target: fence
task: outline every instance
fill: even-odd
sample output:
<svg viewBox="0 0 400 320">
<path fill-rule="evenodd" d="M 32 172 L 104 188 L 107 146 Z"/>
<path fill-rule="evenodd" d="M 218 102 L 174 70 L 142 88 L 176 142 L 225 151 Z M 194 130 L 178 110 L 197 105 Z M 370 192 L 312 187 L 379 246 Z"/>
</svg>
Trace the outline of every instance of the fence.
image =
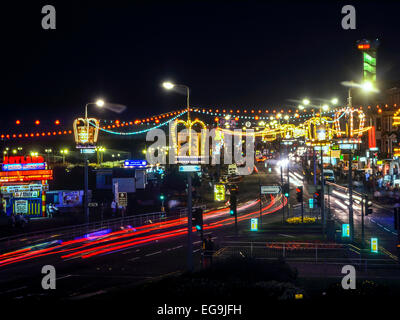
<svg viewBox="0 0 400 320">
<path fill-rule="evenodd" d="M 221 249 L 215 253 L 215 259 L 224 259 L 230 257 L 247 257 L 268 260 L 274 260 L 282 258 L 289 262 L 327 263 L 336 264 L 348 264 L 357 265 L 365 267 L 390 266 L 398 267 L 396 261 L 380 254 L 371 256 L 371 255 L 350 244 L 322 243 L 286 242 L 224 242 L 220 244 Z"/>
</svg>

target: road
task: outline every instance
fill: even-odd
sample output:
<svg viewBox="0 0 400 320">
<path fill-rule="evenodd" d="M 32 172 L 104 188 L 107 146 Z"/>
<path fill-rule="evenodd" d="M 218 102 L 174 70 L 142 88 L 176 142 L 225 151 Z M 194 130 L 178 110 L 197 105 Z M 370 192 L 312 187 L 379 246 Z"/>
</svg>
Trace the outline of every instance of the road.
<svg viewBox="0 0 400 320">
<path fill-rule="evenodd" d="M 187 261 L 187 218 L 174 218 L 137 227 L 123 226 L 118 230 L 105 230 L 101 232 L 89 234 L 82 234 L 74 239 L 65 240 L 54 235 L 49 235 L 45 242 L 39 245 L 17 248 L 10 252 L 5 252 L 0 255 L 0 272 L 1 276 L 0 285 L 0 298 L 36 298 L 79 299 L 106 292 L 113 288 L 136 283 L 169 274 L 186 271 Z M 211 236 L 217 246 L 219 242 L 228 239 L 235 239 L 234 217 L 230 216 L 228 207 L 204 213 L 204 236 Z M 260 217 L 260 204 L 258 195 L 254 195 L 254 199 L 238 204 L 238 222 L 239 230 L 250 230 L 250 218 Z M 282 206 L 281 196 L 272 196 L 262 199 L 262 208 L 263 222 L 281 220 L 281 216 L 277 214 Z M 41 268 L 45 265 L 53 265 L 56 270 L 56 282 L 57 290 L 42 290 L 41 285 L 42 275 Z M 201 256 L 200 251 L 201 241 L 199 233 L 193 227 L 193 254 L 196 268 L 200 267 Z M 256 182 L 267 181 L 271 182 L 277 179 L 275 175 L 267 175 L 261 171 L 253 175 Z"/>
</svg>

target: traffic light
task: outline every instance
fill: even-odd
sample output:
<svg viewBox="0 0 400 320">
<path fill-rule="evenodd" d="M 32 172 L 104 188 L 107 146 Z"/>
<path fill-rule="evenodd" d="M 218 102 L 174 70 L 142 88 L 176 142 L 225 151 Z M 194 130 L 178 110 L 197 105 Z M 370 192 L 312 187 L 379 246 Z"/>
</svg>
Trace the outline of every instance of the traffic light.
<svg viewBox="0 0 400 320">
<path fill-rule="evenodd" d="M 297 201 L 301 203 L 303 202 L 303 186 L 298 186 L 296 189 L 296 193 Z"/>
<path fill-rule="evenodd" d="M 315 192 L 314 195 L 314 199 L 316 204 L 320 207 L 321 205 L 321 194 L 319 192 Z"/>
<path fill-rule="evenodd" d="M 289 185 L 290 184 L 287 183 L 283 184 L 282 189 L 282 193 L 283 193 L 285 197 L 289 197 L 289 193 L 290 189 L 289 190 Z"/>
<path fill-rule="evenodd" d="M 160 200 L 164 200 L 165 198 L 163 194 L 160 195 Z"/>
<path fill-rule="evenodd" d="M 237 211 L 237 200 L 236 195 L 232 194 L 230 197 L 230 215 L 236 215 Z"/>
<path fill-rule="evenodd" d="M 372 204 L 372 202 L 367 199 L 365 199 L 365 216 L 366 216 L 373 213 L 373 209 L 371 208 Z"/>
<path fill-rule="evenodd" d="M 193 213 L 192 219 L 193 223 L 193 224 L 198 231 L 201 231 L 203 228 L 203 210 L 200 208 L 196 208 Z"/>
</svg>

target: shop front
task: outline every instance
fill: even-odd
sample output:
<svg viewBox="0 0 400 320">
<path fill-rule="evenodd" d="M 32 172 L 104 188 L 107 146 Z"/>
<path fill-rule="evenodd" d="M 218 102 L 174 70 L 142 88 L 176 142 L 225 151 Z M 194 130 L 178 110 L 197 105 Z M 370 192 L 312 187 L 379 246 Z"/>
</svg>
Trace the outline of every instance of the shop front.
<svg viewBox="0 0 400 320">
<path fill-rule="evenodd" d="M 53 179 L 53 171 L 48 169 L 43 157 L 39 156 L 35 157 L 25 157 L 16 156 L 12 157 L 4 157 L 2 168 L 0 172 L 0 180 L 1 196 L 3 204 L 3 208 L 7 215 L 21 215 L 31 217 L 46 217 L 46 191 L 48 191 L 48 186 L 47 181 Z"/>
</svg>

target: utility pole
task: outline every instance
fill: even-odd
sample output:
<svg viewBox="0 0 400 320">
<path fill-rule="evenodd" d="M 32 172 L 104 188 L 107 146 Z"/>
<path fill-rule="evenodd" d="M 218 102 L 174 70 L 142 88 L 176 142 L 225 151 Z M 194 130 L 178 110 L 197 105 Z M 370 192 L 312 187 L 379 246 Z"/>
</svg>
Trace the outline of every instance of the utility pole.
<svg viewBox="0 0 400 320">
<path fill-rule="evenodd" d="M 85 187 L 84 196 L 84 211 L 87 224 L 88 222 L 89 224 L 89 216 L 88 197 L 88 154 L 86 153 L 84 153 L 84 189 Z"/>
<path fill-rule="evenodd" d="M 188 212 L 187 216 L 188 218 L 188 255 L 187 259 L 188 271 L 191 272 L 193 271 L 193 253 L 192 232 L 192 181 L 191 172 L 187 172 L 188 188 L 188 202 L 187 206 Z"/>
<path fill-rule="evenodd" d="M 353 192 L 352 171 L 352 156 L 353 158 L 352 148 L 350 148 L 349 161 L 348 175 L 349 175 L 348 179 L 349 189 L 349 217 L 350 237 L 350 241 L 354 241 L 354 228 L 353 207 L 353 198 L 352 196 Z M 351 117 L 350 115 L 352 106 L 351 87 L 350 87 L 348 91 L 348 114 L 347 114 L 349 123 Z M 350 122 L 349 124 L 349 129 L 350 127 Z"/>
<path fill-rule="evenodd" d="M 280 165 L 281 173 L 281 191 L 282 207 L 281 209 L 282 213 L 282 223 L 284 223 L 284 201 L 283 186 L 284 182 L 283 184 L 283 172 L 282 161 L 281 163 L 281 167 Z"/>
<path fill-rule="evenodd" d="M 321 147 L 320 153 L 321 157 L 321 168 L 320 172 L 321 184 L 321 216 L 323 223 L 323 234 L 325 234 L 326 230 L 326 219 L 325 208 L 324 189 L 324 177 L 323 158 L 323 153 L 322 144 Z"/>
</svg>

